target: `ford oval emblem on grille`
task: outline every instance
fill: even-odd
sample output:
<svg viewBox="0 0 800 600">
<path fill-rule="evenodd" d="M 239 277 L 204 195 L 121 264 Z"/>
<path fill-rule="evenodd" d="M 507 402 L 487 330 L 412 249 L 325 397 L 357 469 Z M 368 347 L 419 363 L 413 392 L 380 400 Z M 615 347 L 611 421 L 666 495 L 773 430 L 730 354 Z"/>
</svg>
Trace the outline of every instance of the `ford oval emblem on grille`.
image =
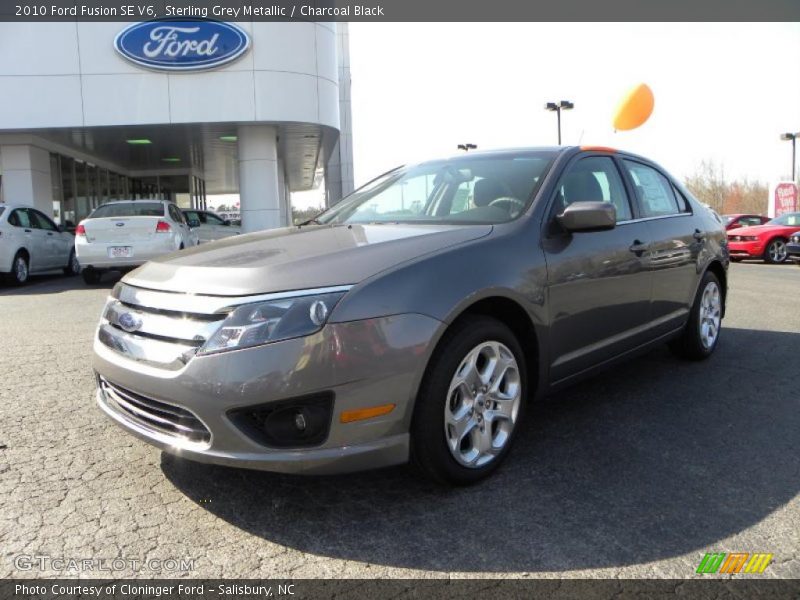
<svg viewBox="0 0 800 600">
<path fill-rule="evenodd" d="M 138 317 L 131 313 L 122 313 L 118 318 L 118 322 L 121 328 L 128 332 L 133 332 L 138 330 L 142 325 L 142 320 Z"/>
</svg>

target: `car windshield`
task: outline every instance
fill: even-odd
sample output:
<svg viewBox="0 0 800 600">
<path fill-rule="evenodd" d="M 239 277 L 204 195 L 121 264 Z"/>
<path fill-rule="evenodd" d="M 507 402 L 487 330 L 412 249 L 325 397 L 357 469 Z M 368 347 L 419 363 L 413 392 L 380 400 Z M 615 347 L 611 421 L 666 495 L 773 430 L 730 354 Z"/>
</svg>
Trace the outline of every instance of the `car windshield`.
<svg viewBox="0 0 800 600">
<path fill-rule="evenodd" d="M 478 223 L 494 224 L 513 220 L 523 213 L 532 199 L 533 194 L 556 153 L 552 151 L 532 151 L 523 153 L 465 156 L 443 161 L 429 162 L 394 170 L 370 182 L 312 221 L 323 224 L 362 223 L 446 223 L 455 224 Z"/>
<path fill-rule="evenodd" d="M 794 226 L 800 226 L 800 213 L 786 213 L 768 222 L 767 225 Z"/>
<path fill-rule="evenodd" d="M 138 201 L 134 202 L 129 202 L 113 203 L 102 205 L 95 209 L 91 214 L 89 218 L 105 218 L 109 217 L 113 218 L 124 217 L 147 216 L 164 216 L 164 205 L 159 202 L 149 202 Z"/>
</svg>

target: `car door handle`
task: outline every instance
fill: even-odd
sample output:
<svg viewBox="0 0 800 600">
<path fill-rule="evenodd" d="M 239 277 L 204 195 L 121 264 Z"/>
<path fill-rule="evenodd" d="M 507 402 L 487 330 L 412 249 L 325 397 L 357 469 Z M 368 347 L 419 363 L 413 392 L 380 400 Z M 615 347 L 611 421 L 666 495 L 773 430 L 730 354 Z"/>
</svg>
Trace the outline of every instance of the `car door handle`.
<svg viewBox="0 0 800 600">
<path fill-rule="evenodd" d="M 48 237 L 49 236 L 51 236 L 54 234 L 51 232 L 47 232 Z"/>
<path fill-rule="evenodd" d="M 30 233 L 33 231 L 30 229 L 25 229 L 24 232 L 26 233 Z"/>
<path fill-rule="evenodd" d="M 641 242 L 640 240 L 635 240 L 629 248 L 630 251 L 639 256 L 643 253 L 649 248 L 649 244 Z"/>
</svg>

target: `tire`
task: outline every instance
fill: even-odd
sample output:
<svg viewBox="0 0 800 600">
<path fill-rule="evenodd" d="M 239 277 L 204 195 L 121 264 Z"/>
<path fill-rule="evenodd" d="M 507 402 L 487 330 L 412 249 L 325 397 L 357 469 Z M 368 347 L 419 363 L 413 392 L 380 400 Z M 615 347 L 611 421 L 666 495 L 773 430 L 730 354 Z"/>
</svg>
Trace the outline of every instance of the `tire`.
<svg viewBox="0 0 800 600">
<path fill-rule="evenodd" d="M 23 251 L 18 251 L 14 257 L 11 271 L 8 276 L 10 282 L 14 285 L 24 285 L 28 280 L 30 275 L 29 264 L 29 259 L 27 253 Z"/>
<path fill-rule="evenodd" d="M 99 283 L 102 275 L 102 273 L 96 269 L 92 268 L 88 268 L 83 270 L 81 274 L 84 281 L 87 285 L 95 285 Z"/>
<path fill-rule="evenodd" d="M 763 257 L 765 261 L 770 264 L 781 264 L 787 261 L 787 257 L 786 240 L 782 238 L 775 238 L 768 243 L 768 244 Z"/>
<path fill-rule="evenodd" d="M 411 429 L 411 462 L 427 476 L 439 482 L 454 485 L 469 485 L 484 479 L 500 465 L 510 450 L 523 418 L 528 389 L 525 357 L 517 339 L 507 326 L 490 317 L 476 316 L 456 323 L 445 335 L 436 349 L 426 371 L 416 402 Z M 495 378 L 485 387 L 477 386 L 474 391 L 467 386 L 470 380 L 480 383 L 481 370 L 487 381 L 490 375 Z M 508 368 L 501 374 L 492 358 L 503 357 Z M 477 369 L 470 372 L 468 365 L 469 358 L 474 358 Z M 460 434 L 456 428 L 463 423 L 466 433 Z"/>
<path fill-rule="evenodd" d="M 670 348 L 676 355 L 689 360 L 703 360 L 708 358 L 714 351 L 718 343 L 721 330 L 721 322 L 724 305 L 724 299 L 719 281 L 715 274 L 707 270 L 701 281 L 691 310 L 689 319 L 681 336 L 670 343 Z"/>
<path fill-rule="evenodd" d="M 70 254 L 69 259 L 67 266 L 63 268 L 64 274 L 68 276 L 76 276 L 81 272 L 81 268 L 76 256 L 75 250 L 73 249 Z"/>
</svg>

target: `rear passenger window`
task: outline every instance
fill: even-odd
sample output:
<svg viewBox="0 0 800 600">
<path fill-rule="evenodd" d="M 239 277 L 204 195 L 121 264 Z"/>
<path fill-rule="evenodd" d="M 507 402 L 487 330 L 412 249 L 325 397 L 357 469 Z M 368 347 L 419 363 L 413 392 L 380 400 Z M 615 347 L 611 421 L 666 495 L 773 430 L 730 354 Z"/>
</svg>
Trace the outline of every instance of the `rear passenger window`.
<svg viewBox="0 0 800 600">
<path fill-rule="evenodd" d="M 685 213 L 686 209 L 680 206 L 672 185 L 663 175 L 654 169 L 644 164 L 628 160 L 622 160 L 632 179 L 641 205 L 641 209 L 644 217 L 654 217 Z"/>
<path fill-rule="evenodd" d="M 16 209 L 9 217 L 9 222 L 13 225 L 19 227 L 30 228 L 32 226 L 28 212 L 26 209 Z"/>
</svg>

